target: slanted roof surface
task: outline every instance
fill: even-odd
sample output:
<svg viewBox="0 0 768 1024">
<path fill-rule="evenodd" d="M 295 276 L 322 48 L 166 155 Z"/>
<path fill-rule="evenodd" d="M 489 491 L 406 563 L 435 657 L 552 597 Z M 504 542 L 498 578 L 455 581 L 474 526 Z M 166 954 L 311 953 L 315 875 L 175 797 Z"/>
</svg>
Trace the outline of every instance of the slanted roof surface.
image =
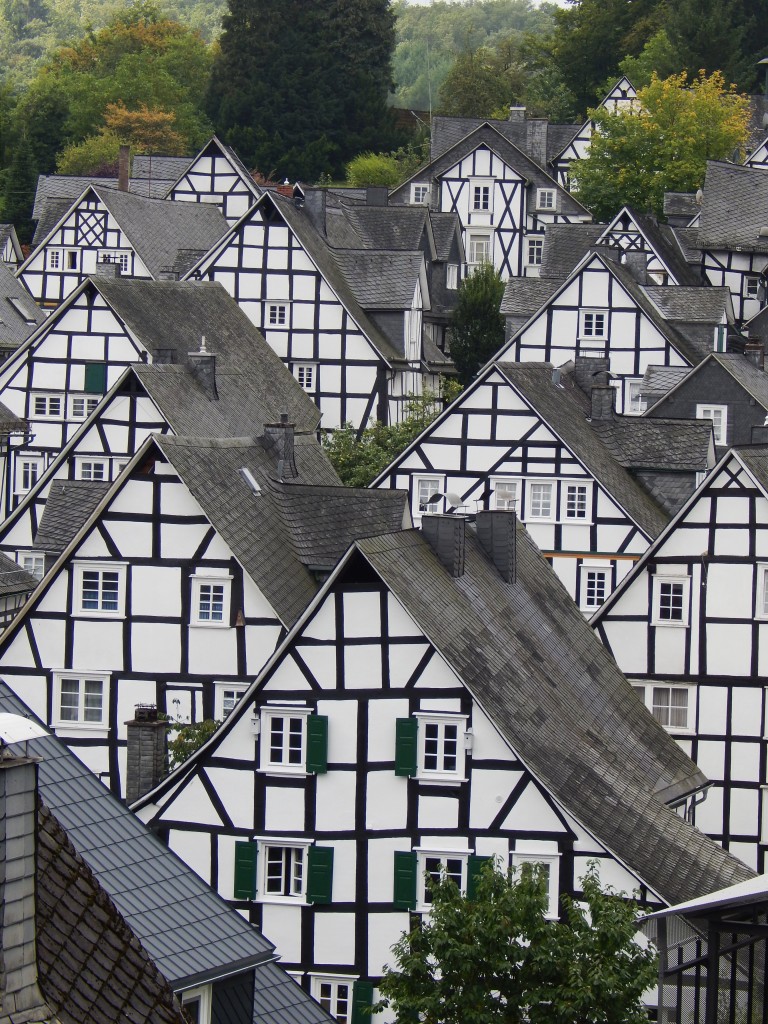
<svg viewBox="0 0 768 1024">
<path fill-rule="evenodd" d="M 674 232 L 668 225 L 659 223 L 655 217 L 649 214 L 640 213 L 631 208 L 627 208 L 643 232 L 649 243 L 674 276 L 679 286 L 701 287 L 703 283 L 701 276 L 692 270 L 681 249 Z"/>
<path fill-rule="evenodd" d="M 131 173 L 133 179 L 146 179 L 161 180 L 165 183 L 175 180 L 187 170 L 193 161 L 193 157 L 179 156 L 171 156 L 136 154 L 132 157 Z"/>
<path fill-rule="evenodd" d="M 592 428 L 621 465 L 634 469 L 665 469 L 695 472 L 705 471 L 708 467 L 708 457 L 712 437 L 711 422 L 704 420 L 687 420 L 650 417 L 617 417 L 613 420 L 592 423 Z"/>
<path fill-rule="evenodd" d="M 690 220 L 699 213 L 700 209 L 695 193 L 665 192 L 663 203 L 663 212 L 665 216 L 687 216 Z"/>
<path fill-rule="evenodd" d="M 401 251 L 419 249 L 427 221 L 428 211 L 425 206 L 372 206 L 356 204 L 344 207 L 346 216 L 367 249 Z"/>
<path fill-rule="evenodd" d="M 703 249 L 738 249 L 757 252 L 768 252 L 768 235 L 760 236 L 761 227 L 768 228 L 768 176 L 762 168 L 755 168 L 722 162 L 708 161 L 703 190 L 704 198 L 701 210 L 701 219 L 699 231 L 699 243 Z"/>
<path fill-rule="evenodd" d="M 644 291 L 659 309 L 664 317 L 672 321 L 707 323 L 714 326 L 723 322 L 730 308 L 730 290 L 726 287 L 645 286 Z"/>
<path fill-rule="evenodd" d="M 51 485 L 44 509 L 33 544 L 34 548 L 56 556 L 62 553 L 88 519 L 109 488 L 109 482 L 74 480 L 54 480 Z"/>
<path fill-rule="evenodd" d="M 675 903 L 754 876 L 751 870 L 681 818 L 663 802 L 703 784 L 704 777 L 636 697 L 629 685 L 521 524 L 517 525 L 517 583 L 506 585 L 481 550 L 471 530 L 467 532 L 465 574 L 456 580 L 448 575 L 417 530 L 360 541 L 357 546 L 449 664 L 456 671 L 516 753 L 561 804 L 667 903 Z"/>
<path fill-rule="evenodd" d="M 435 159 L 457 144 L 469 134 L 485 123 L 490 125 L 516 147 L 527 153 L 528 141 L 528 122 L 524 119 L 503 120 L 459 117 L 451 117 L 439 115 L 432 118 L 431 159 Z M 546 123 L 546 144 L 547 160 L 551 160 L 560 154 L 582 129 L 582 124 L 556 124 Z"/>
<path fill-rule="evenodd" d="M 649 365 L 646 370 L 643 379 L 642 391 L 655 394 L 663 395 L 682 381 L 692 370 L 688 367 L 671 367 L 660 365 Z"/>
<path fill-rule="evenodd" d="M 19 345 L 44 321 L 45 317 L 41 310 L 37 307 L 29 292 L 15 276 L 8 265 L 0 263 L 0 342 L 4 345 Z"/>
<path fill-rule="evenodd" d="M 430 210 L 429 214 L 435 247 L 435 259 L 446 262 L 451 257 L 454 240 L 458 232 L 460 237 L 461 225 L 457 214 Z"/>
<path fill-rule="evenodd" d="M 38 176 L 38 180 L 32 214 L 32 220 L 38 220 L 45 215 L 45 207 L 51 202 L 63 201 L 69 206 L 80 196 L 89 185 L 97 186 L 114 190 L 118 190 L 118 178 L 52 174 Z M 154 173 L 150 181 L 147 173 L 129 180 L 129 192 L 139 196 L 163 198 L 170 184 L 170 180 Z M 135 156 L 134 160 L 143 159 Z"/>
<path fill-rule="evenodd" d="M 36 587 L 39 582 L 38 578 L 30 573 L 6 555 L 0 551 L 0 596 L 22 593 L 31 593 Z"/>
<path fill-rule="evenodd" d="M 549 300 L 563 283 L 564 279 L 525 277 L 510 277 L 506 282 L 501 304 L 500 311 L 504 316 L 524 317 L 528 319 L 540 310 Z"/>
<path fill-rule="evenodd" d="M 578 224 L 546 224 L 544 235 L 543 260 L 541 268 L 541 276 L 547 278 L 566 279 L 606 229 L 604 225 L 576 223 Z"/>
<path fill-rule="evenodd" d="M 335 250 L 332 255 L 361 306 L 368 310 L 410 310 L 413 304 L 414 294 L 424 263 L 424 258 L 421 252 Z"/>
</svg>

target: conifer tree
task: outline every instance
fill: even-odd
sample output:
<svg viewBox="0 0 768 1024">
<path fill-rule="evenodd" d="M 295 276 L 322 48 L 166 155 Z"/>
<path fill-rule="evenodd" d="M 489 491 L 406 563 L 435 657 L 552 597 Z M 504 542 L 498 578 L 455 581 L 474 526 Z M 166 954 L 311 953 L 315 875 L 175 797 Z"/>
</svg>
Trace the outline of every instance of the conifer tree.
<svg viewBox="0 0 768 1024">
<path fill-rule="evenodd" d="M 363 149 L 390 149 L 394 141 L 387 120 L 386 99 L 391 87 L 391 60 L 395 42 L 394 17 L 389 0 L 236 0 L 229 0 L 229 13 L 224 17 L 219 56 L 214 64 L 206 107 L 216 129 L 239 153 L 246 163 L 266 175 L 313 181 L 323 172 L 341 174 L 344 163 Z"/>
<path fill-rule="evenodd" d="M 29 243 L 32 238 L 34 227 L 31 217 L 37 179 L 37 172 L 32 155 L 31 149 L 26 137 L 22 136 L 15 145 L 12 160 L 6 176 L 3 198 L 2 213 L 4 221 L 15 225 L 20 242 Z"/>
</svg>

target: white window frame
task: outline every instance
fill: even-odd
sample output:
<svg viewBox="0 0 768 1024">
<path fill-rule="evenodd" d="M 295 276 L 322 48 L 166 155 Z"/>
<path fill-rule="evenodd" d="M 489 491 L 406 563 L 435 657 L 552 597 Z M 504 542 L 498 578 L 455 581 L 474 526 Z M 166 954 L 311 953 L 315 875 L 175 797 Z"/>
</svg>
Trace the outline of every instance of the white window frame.
<svg viewBox="0 0 768 1024">
<path fill-rule="evenodd" d="M 63 249 L 58 248 L 47 249 L 47 261 L 46 259 L 47 269 L 58 271 L 62 269 L 62 261 Z"/>
<path fill-rule="evenodd" d="M 64 395 L 60 393 L 47 394 L 45 393 L 34 392 L 30 396 L 31 414 L 31 418 L 37 420 L 60 420 L 64 419 L 65 401 Z M 38 411 L 37 406 L 37 402 L 43 402 L 45 406 L 45 411 Z M 57 407 L 57 411 L 51 412 L 51 403 L 55 403 Z"/>
<path fill-rule="evenodd" d="M 492 477 L 490 480 L 492 507 L 497 510 L 511 510 L 518 512 L 522 489 L 522 482 L 519 478 L 499 477 Z"/>
<path fill-rule="evenodd" d="M 529 267 L 535 267 L 540 268 L 543 262 L 543 256 L 544 236 L 530 236 L 527 238 L 526 255 L 526 265 Z"/>
<path fill-rule="evenodd" d="M 269 302 L 268 300 L 266 314 L 266 326 L 269 328 L 288 328 L 290 325 L 290 305 L 287 301 Z"/>
<path fill-rule="evenodd" d="M 313 998 L 340 1024 L 351 1024 L 353 1008 L 353 996 L 354 984 L 358 976 L 350 976 L 314 973 L 310 974 L 310 992 Z M 339 1015 L 338 1004 L 338 986 L 347 986 L 347 1006 L 345 1015 Z M 323 994 L 322 989 L 323 985 L 331 987 L 330 999 Z"/>
<path fill-rule="evenodd" d="M 764 562 L 759 562 L 756 566 L 755 618 L 759 620 L 768 620 L 768 563 Z"/>
<path fill-rule="evenodd" d="M 608 333 L 609 310 L 605 308 L 590 308 L 579 310 L 579 340 L 588 343 L 596 342 L 601 343 L 607 339 Z M 598 325 L 597 317 L 602 317 L 602 327 Z"/>
<path fill-rule="evenodd" d="M 110 480 L 110 459 L 105 457 L 77 456 L 74 461 L 75 465 L 75 479 L 80 480 L 99 482 L 106 482 Z M 96 467 L 100 468 L 103 475 L 93 475 L 93 472 Z"/>
<path fill-rule="evenodd" d="M 585 525 L 592 522 L 592 488 L 591 481 L 583 480 L 562 480 L 561 485 L 561 500 L 562 506 L 560 519 L 563 523 Z M 569 488 L 584 489 L 584 516 L 568 515 L 568 496 Z M 575 506 L 578 510 L 578 500 Z"/>
<path fill-rule="evenodd" d="M 469 857 L 473 851 L 468 849 L 453 849 L 417 847 L 413 849 L 417 854 L 417 912 L 428 913 L 431 909 L 431 902 L 428 902 L 425 875 L 428 860 L 439 859 L 441 868 L 445 867 L 448 860 L 458 860 L 461 865 L 461 883 L 459 887 L 462 893 L 466 893 L 468 877 L 468 869 Z"/>
<path fill-rule="evenodd" d="M 526 481 L 525 498 L 525 507 L 526 511 L 525 518 L 526 522 L 555 522 L 556 518 L 556 505 L 557 499 L 556 482 L 553 480 L 546 480 L 534 479 Z M 539 487 L 548 487 L 550 491 L 549 510 L 546 515 L 538 514 L 534 514 L 533 510 L 534 496 L 534 489 Z"/>
<path fill-rule="evenodd" d="M 127 566 L 126 562 L 76 561 L 73 564 L 74 581 L 73 606 L 73 617 L 121 619 L 125 617 L 125 606 Z M 84 574 L 94 572 L 101 574 L 108 573 L 117 575 L 117 596 L 115 609 L 104 608 L 100 606 L 96 608 L 83 608 L 84 590 Z M 99 601 L 103 601 L 103 580 L 100 579 L 98 587 Z"/>
<path fill-rule="evenodd" d="M 80 249 L 66 249 L 66 265 L 65 269 L 69 271 L 79 271 L 80 255 Z"/>
<path fill-rule="evenodd" d="M 217 574 L 209 571 L 207 572 L 197 572 L 190 577 L 191 588 L 190 625 L 195 627 L 212 628 L 229 628 L 230 622 L 231 587 L 233 577 L 228 574 Z M 204 617 L 201 613 L 201 603 L 203 595 L 203 587 L 222 586 L 222 606 L 220 618 Z"/>
<path fill-rule="evenodd" d="M 209 984 L 182 991 L 180 995 L 181 1001 L 183 1007 L 193 1002 L 197 1001 L 199 1007 L 197 1020 L 199 1024 L 210 1024 L 212 1012 L 212 992 L 211 985 Z"/>
<path fill-rule="evenodd" d="M 44 574 L 45 557 L 44 554 L 26 550 L 20 550 L 16 552 L 16 560 L 19 565 L 38 579 L 42 579 Z"/>
<path fill-rule="evenodd" d="M 422 182 L 412 182 L 410 189 L 410 205 L 428 205 L 430 198 L 430 184 Z"/>
<path fill-rule="evenodd" d="M 540 211 L 555 212 L 557 208 L 557 190 L 553 188 L 538 188 L 536 195 L 536 209 Z"/>
<path fill-rule="evenodd" d="M 416 711 L 413 716 L 418 720 L 417 736 L 418 740 L 417 771 L 416 778 L 426 782 L 457 784 L 466 781 L 465 770 L 465 738 L 467 727 L 467 716 L 451 713 L 443 713 L 427 711 Z M 437 729 L 437 752 L 438 762 L 442 759 L 442 766 L 435 769 L 426 767 L 428 737 L 427 733 L 429 726 Z M 445 726 L 456 727 L 455 768 L 445 769 L 446 747 Z"/>
<path fill-rule="evenodd" d="M 300 387 L 309 394 L 316 390 L 318 365 L 314 363 L 298 363 L 294 365 L 294 375 Z"/>
<path fill-rule="evenodd" d="M 248 684 L 217 681 L 214 684 L 214 718 L 218 721 L 223 721 L 232 711 L 248 688 Z M 229 708 L 226 706 L 229 702 L 229 698 L 225 696 L 228 692 L 236 695 L 233 706 Z"/>
<path fill-rule="evenodd" d="M 257 837 L 257 901 L 263 903 L 276 903 L 290 905 L 306 905 L 308 870 L 308 849 L 312 844 L 312 840 L 302 840 L 294 838 L 272 837 Z M 283 862 L 286 851 L 301 851 L 301 874 L 299 887 L 294 892 L 267 893 L 268 863 L 268 853 L 270 849 L 283 851 Z M 289 868 L 289 886 L 292 890 L 295 878 L 293 862 Z M 282 881 L 285 881 L 285 875 L 281 873 Z M 291 862 L 295 854 L 290 853 Z"/>
<path fill-rule="evenodd" d="M 42 456 L 18 456 L 14 462 L 15 494 L 25 494 L 34 488 L 44 471 L 44 461 Z M 30 478 L 25 480 L 25 476 Z"/>
<path fill-rule="evenodd" d="M 468 266 L 475 267 L 482 265 L 483 263 L 492 261 L 492 237 L 489 231 L 468 231 L 467 236 L 467 252 Z M 483 255 L 478 259 L 478 246 L 482 246 Z"/>
<path fill-rule="evenodd" d="M 548 903 L 545 917 L 550 920 L 558 918 L 560 854 L 548 852 L 539 853 L 532 850 L 513 851 L 511 858 L 512 866 L 519 869 L 523 864 L 539 864 L 548 866 Z"/>
<path fill-rule="evenodd" d="M 104 250 L 100 255 L 99 263 L 118 265 L 122 274 L 129 274 L 130 251 L 110 250 Z"/>
<path fill-rule="evenodd" d="M 300 776 L 306 776 L 307 734 L 307 719 L 313 711 L 305 705 L 265 705 L 260 710 L 259 770 L 268 774 Z M 272 761 L 271 752 L 272 721 L 279 718 L 284 720 L 291 719 L 301 720 L 300 737 L 299 760 L 292 762 L 284 757 L 278 761 Z M 282 747 L 289 752 L 290 746 L 286 747 L 285 742 Z M 285 725 L 282 733 L 285 737 Z"/>
<path fill-rule="evenodd" d="M 88 418 L 97 407 L 103 396 L 99 396 L 84 394 L 69 395 L 70 418 L 80 420 Z M 77 410 L 77 403 L 82 403 L 82 410 Z"/>
<path fill-rule="evenodd" d="M 459 285 L 459 269 L 458 264 L 452 263 L 448 263 L 446 269 L 446 290 L 457 290 Z"/>
<path fill-rule="evenodd" d="M 744 298 L 749 299 L 758 299 L 761 280 L 759 275 L 753 275 L 745 275 L 744 282 Z"/>
<path fill-rule="evenodd" d="M 438 492 L 445 493 L 444 478 L 437 476 L 424 474 L 413 477 L 413 511 L 414 517 L 419 518 L 425 513 L 436 512 L 440 509 L 440 501 L 436 502 L 433 506 L 421 508 L 421 485 L 431 485 L 428 497 Z"/>
<path fill-rule="evenodd" d="M 642 396 L 643 378 L 626 379 L 627 391 L 627 396 L 624 412 L 628 415 L 642 415 L 647 409 L 647 402 Z"/>
<path fill-rule="evenodd" d="M 696 418 L 701 420 L 706 419 L 710 419 L 713 426 L 714 441 L 716 445 L 723 446 L 727 445 L 728 427 L 728 406 L 720 404 L 697 404 L 696 409 Z M 719 423 L 715 418 L 714 414 L 719 414 Z"/>
<path fill-rule="evenodd" d="M 647 709 L 665 730 L 671 733 L 689 735 L 695 733 L 696 705 L 697 688 L 694 684 L 676 684 L 671 682 L 659 680 L 655 681 L 645 681 L 632 679 L 631 684 L 633 689 Z M 687 692 L 686 717 L 686 722 L 684 726 L 665 724 L 663 717 L 655 713 L 654 690 L 665 689 Z"/>
<path fill-rule="evenodd" d="M 580 606 L 582 610 L 592 612 L 597 610 L 607 599 L 611 592 L 611 575 L 612 573 L 610 565 L 602 565 L 586 562 L 580 566 Z M 605 584 L 605 593 L 602 601 L 590 603 L 588 599 L 588 579 L 589 573 L 594 573 L 599 574 L 604 578 Z"/>
<path fill-rule="evenodd" d="M 109 728 L 109 695 L 110 673 L 101 671 L 75 671 L 56 670 L 52 672 L 53 680 L 53 728 L 59 731 L 103 731 Z M 76 679 L 78 683 L 78 701 L 77 718 L 72 720 L 63 718 L 61 705 L 62 691 L 62 682 Z M 98 720 L 86 721 L 85 716 L 85 682 L 97 682 L 101 684 L 101 714 Z"/>
<path fill-rule="evenodd" d="M 469 210 L 471 214 L 481 214 L 490 215 L 493 211 L 494 187 L 494 178 L 472 178 L 469 182 Z"/>
<path fill-rule="evenodd" d="M 688 628 L 690 615 L 690 585 L 691 581 L 689 576 L 657 574 L 652 577 L 652 625 L 657 626 L 679 628 Z M 682 585 L 682 605 L 680 619 L 661 618 L 661 608 L 662 586 L 667 584 L 676 585 Z"/>
</svg>

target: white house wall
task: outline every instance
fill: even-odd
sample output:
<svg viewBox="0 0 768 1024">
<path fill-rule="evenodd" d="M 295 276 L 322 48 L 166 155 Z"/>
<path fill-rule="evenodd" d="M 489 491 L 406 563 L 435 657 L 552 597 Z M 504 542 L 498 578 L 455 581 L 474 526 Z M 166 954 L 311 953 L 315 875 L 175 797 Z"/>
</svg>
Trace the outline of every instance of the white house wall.
<svg viewBox="0 0 768 1024">
<path fill-rule="evenodd" d="M 763 305 L 756 293 L 753 298 L 748 295 L 748 281 L 757 279 L 768 265 L 768 255 L 763 253 L 705 250 L 703 254 L 703 267 L 707 280 L 714 286 L 726 286 L 731 293 L 736 321 L 741 323 L 746 322 L 758 313 Z"/>
<path fill-rule="evenodd" d="M 213 143 L 203 149 L 170 192 L 168 198 L 175 201 L 210 203 L 218 206 L 226 220 L 232 225 L 244 215 L 257 198 L 255 184 L 250 188 L 243 180 L 242 173 L 236 168 L 228 156 Z"/>
</svg>

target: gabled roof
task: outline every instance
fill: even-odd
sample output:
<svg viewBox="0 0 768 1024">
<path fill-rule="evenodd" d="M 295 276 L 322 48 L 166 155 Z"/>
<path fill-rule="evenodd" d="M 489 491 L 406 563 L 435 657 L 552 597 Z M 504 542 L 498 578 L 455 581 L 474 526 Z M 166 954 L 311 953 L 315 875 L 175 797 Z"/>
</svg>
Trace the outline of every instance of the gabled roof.
<svg viewBox="0 0 768 1024">
<path fill-rule="evenodd" d="M 186 170 L 192 162 L 193 158 L 186 156 L 169 156 L 146 154 L 135 154 L 132 158 L 131 174 L 133 179 L 146 179 L 161 180 L 166 183 L 174 180 Z"/>
<path fill-rule="evenodd" d="M 528 121 L 522 118 L 506 120 L 443 116 L 439 115 L 432 118 L 431 159 L 436 159 L 482 125 L 487 124 L 523 152 L 527 152 L 528 138 Z M 546 149 L 548 162 L 557 156 L 579 132 L 581 124 L 552 124 L 544 121 L 546 129 Z M 535 119 L 539 125 L 543 119 Z"/>
<path fill-rule="evenodd" d="M 726 249 L 768 253 L 768 231 L 761 236 L 761 229 L 768 228 L 768 177 L 764 169 L 708 160 L 703 190 L 704 197 L 701 209 L 701 220 L 699 230 L 699 243 L 702 248 L 713 250 Z"/>
<path fill-rule="evenodd" d="M 213 151 L 217 151 L 227 159 L 248 189 L 257 197 L 261 194 L 262 190 L 256 183 L 251 174 L 233 148 L 227 145 L 214 134 L 195 157 L 187 159 L 187 165 L 174 172 L 170 186 L 166 189 L 166 194 L 170 194 L 196 161 Z"/>
<path fill-rule="evenodd" d="M 667 320 L 688 323 L 700 322 L 714 326 L 732 318 L 732 306 L 730 290 L 726 287 L 711 287 L 653 286 L 647 285 L 643 287 L 645 292 Z"/>
<path fill-rule="evenodd" d="M 39 580 L 6 555 L 0 551 L 0 596 L 23 593 L 29 593 L 36 588 Z"/>
<path fill-rule="evenodd" d="M 548 278 L 563 279 L 567 277 L 596 243 L 605 230 L 605 225 L 579 223 L 575 224 L 546 224 L 544 236 L 543 259 L 540 276 Z"/>
<path fill-rule="evenodd" d="M 660 365 L 649 365 L 646 370 L 643 379 L 642 393 L 651 396 L 655 395 L 660 396 L 664 395 L 684 379 L 693 370 L 689 367 L 672 367 Z M 700 365 L 704 365 L 705 359 Z"/>
<path fill-rule="evenodd" d="M 697 216 L 701 210 L 695 193 L 664 192 L 663 211 L 664 216 L 686 217 L 690 220 Z"/>
<path fill-rule="evenodd" d="M 33 544 L 34 548 L 55 556 L 59 556 L 80 530 L 109 489 L 109 483 L 97 481 L 69 480 L 59 480 L 52 483 Z"/>
<path fill-rule="evenodd" d="M 364 248 L 374 250 L 411 251 L 419 249 L 428 222 L 428 211 L 426 206 L 373 206 L 358 204 L 344 206 L 346 216 L 363 243 Z"/>
<path fill-rule="evenodd" d="M 68 207 L 79 198 L 88 186 L 92 185 L 107 189 L 118 190 L 118 178 L 94 176 L 76 176 L 52 174 L 38 176 L 35 198 L 32 213 L 32 219 L 38 221 L 43 217 L 47 217 L 45 209 L 50 202 L 66 202 Z M 169 179 L 154 173 L 150 181 L 149 175 L 136 176 L 129 181 L 129 192 L 139 196 L 158 198 L 164 198 L 169 186 Z M 135 160 L 142 159 L 136 156 Z"/>
<path fill-rule="evenodd" d="M 671 380 L 663 394 L 651 408 L 654 408 L 674 393 L 683 385 L 695 379 L 696 375 L 706 367 L 716 363 L 729 375 L 761 406 L 768 412 L 768 374 L 759 368 L 741 353 L 726 353 L 712 352 L 700 363 L 685 373 Z M 649 381 L 650 386 L 656 381 Z M 662 389 L 654 387 L 653 391 Z"/>
<path fill-rule="evenodd" d="M 334 250 L 333 257 L 362 308 L 369 310 L 408 310 L 412 308 L 415 289 L 421 279 L 424 286 L 424 299 L 429 300 L 424 275 L 424 257 L 420 251 L 410 252 L 357 250 Z"/>
<path fill-rule="evenodd" d="M 699 243 L 699 231 L 697 227 L 689 227 L 683 228 L 672 228 L 675 237 L 686 260 L 691 266 L 700 267 L 702 260 L 702 249 Z"/>
<path fill-rule="evenodd" d="M 712 429 L 710 421 L 671 419 L 639 417 L 616 417 L 612 420 L 593 423 L 592 428 L 620 465 L 637 470 L 648 469 L 700 472 L 707 470 L 712 442 Z"/>
<path fill-rule="evenodd" d="M 644 238 L 648 246 L 657 256 L 680 286 L 702 286 L 702 280 L 692 269 L 685 257 L 675 234 L 668 225 L 660 224 L 654 215 L 639 212 L 630 207 L 624 207 L 602 233 L 601 238 L 616 230 L 621 231 L 620 222 L 624 219 L 630 219 Z"/>
<path fill-rule="evenodd" d="M 454 239 L 457 239 L 458 245 L 461 246 L 461 225 L 457 214 L 430 210 L 429 215 L 435 248 L 435 259 L 445 262 L 451 258 Z"/>
<path fill-rule="evenodd" d="M 581 393 L 569 375 L 561 375 L 559 387 L 552 380 L 553 367 L 547 363 L 520 363 L 498 362 L 497 368 L 534 409 L 627 514 L 649 538 L 655 537 L 666 525 L 668 517 L 626 470 L 615 452 L 605 444 L 594 423 L 588 422 L 583 409 Z M 619 422 L 627 421 L 627 429 L 631 431 L 638 422 L 638 417 L 620 417 Z M 656 465 L 665 465 L 663 459 Z"/>
<path fill-rule="evenodd" d="M 4 247 L 9 240 L 14 251 L 17 261 L 20 262 L 22 258 L 22 251 L 14 224 L 0 224 L 0 248 Z"/>
<path fill-rule="evenodd" d="M 0 345 L 19 345 L 45 320 L 45 316 L 35 303 L 28 291 L 16 277 L 8 265 L 0 263 Z"/>
<path fill-rule="evenodd" d="M 329 1024 L 328 1015 L 275 963 L 274 946 L 212 890 L 197 874 L 145 827 L 56 736 L 38 722 L 23 702 L 0 679 L 0 712 L 30 718 L 38 724 L 41 735 L 8 746 L 12 753 L 39 758 L 38 781 L 42 801 L 64 830 L 77 856 L 81 858 L 164 977 L 175 990 L 227 977 L 234 973 L 256 968 L 254 1024 Z M 78 893 L 62 895 L 61 911 L 67 912 L 66 900 Z M 54 843 L 54 869 L 59 871 L 59 854 Z M 135 1024 L 137 1005 L 127 1020 Z M 112 1007 L 105 1000 L 104 1013 L 108 1015 Z M 93 1017 L 94 1024 L 101 1024 L 101 1017 Z M 136 964 L 130 957 L 124 967 Z M 103 1024 L 117 1019 L 107 1016 Z"/>
</svg>

